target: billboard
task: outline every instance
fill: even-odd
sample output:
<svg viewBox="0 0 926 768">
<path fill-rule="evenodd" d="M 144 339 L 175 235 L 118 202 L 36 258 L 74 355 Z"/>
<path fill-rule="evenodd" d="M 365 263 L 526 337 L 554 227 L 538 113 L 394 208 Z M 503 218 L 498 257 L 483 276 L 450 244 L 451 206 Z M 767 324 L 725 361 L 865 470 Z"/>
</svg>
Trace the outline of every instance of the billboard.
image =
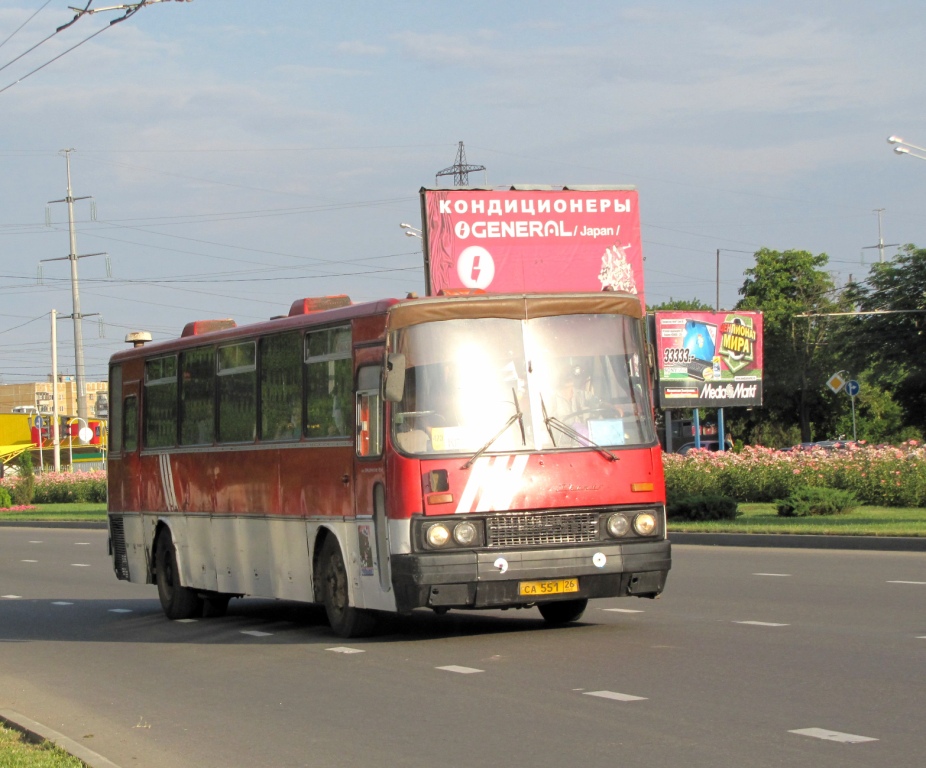
<svg viewBox="0 0 926 768">
<path fill-rule="evenodd" d="M 637 193 L 633 186 L 595 187 L 582 186 L 564 187 L 516 186 L 502 190 L 475 188 L 421 189 L 426 288 L 429 296 L 453 289 L 483 290 L 490 293 L 622 291 L 637 294 L 643 302 L 643 266 Z"/>
<path fill-rule="evenodd" d="M 762 404 L 762 312 L 705 312 L 667 311 L 654 313 L 657 351 L 659 406 L 665 408 L 679 408 L 757 406 Z"/>
</svg>

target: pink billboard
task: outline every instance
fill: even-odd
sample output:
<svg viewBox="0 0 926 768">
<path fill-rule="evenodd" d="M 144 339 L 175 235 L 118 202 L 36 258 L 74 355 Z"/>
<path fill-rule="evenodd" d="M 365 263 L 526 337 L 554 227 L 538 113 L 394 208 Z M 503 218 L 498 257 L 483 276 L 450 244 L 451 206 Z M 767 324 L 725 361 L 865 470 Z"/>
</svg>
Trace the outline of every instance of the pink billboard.
<svg viewBox="0 0 926 768">
<path fill-rule="evenodd" d="M 526 187 L 517 186 L 502 190 L 474 189 L 421 189 L 427 294 L 432 296 L 451 289 L 482 290 L 492 293 L 621 291 L 637 294 L 643 302 L 643 266 L 637 192 L 633 187 L 621 186 Z"/>
<path fill-rule="evenodd" d="M 763 393 L 763 316 L 761 312 L 745 311 L 714 312 L 665 311 L 654 313 L 658 360 L 659 406 L 665 408 L 761 406 Z"/>
</svg>

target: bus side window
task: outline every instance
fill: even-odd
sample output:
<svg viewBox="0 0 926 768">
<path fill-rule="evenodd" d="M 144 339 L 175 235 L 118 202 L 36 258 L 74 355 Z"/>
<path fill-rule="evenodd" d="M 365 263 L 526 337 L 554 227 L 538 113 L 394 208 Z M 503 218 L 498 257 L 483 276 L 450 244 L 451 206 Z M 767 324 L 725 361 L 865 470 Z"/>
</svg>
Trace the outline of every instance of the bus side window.
<svg viewBox="0 0 926 768">
<path fill-rule="evenodd" d="M 138 403 L 136 395 L 130 395 L 123 400 L 122 445 L 123 452 L 133 452 L 137 450 L 138 446 Z"/>
<path fill-rule="evenodd" d="M 383 421 L 382 417 L 383 407 L 380 391 L 382 366 L 363 366 L 358 373 L 355 414 L 356 418 L 356 454 L 361 457 L 381 456 L 383 448 Z"/>
<path fill-rule="evenodd" d="M 352 386 L 351 333 L 349 325 L 307 333 L 305 345 L 306 379 L 305 402 L 306 423 L 304 433 L 307 438 L 350 437 L 350 422 L 349 405 L 352 398 Z"/>
<path fill-rule="evenodd" d="M 110 412 L 108 416 L 109 432 L 108 439 L 110 455 L 120 453 L 123 445 L 123 384 L 122 367 L 114 364 L 110 367 L 109 386 L 109 391 L 112 395 Z"/>
</svg>

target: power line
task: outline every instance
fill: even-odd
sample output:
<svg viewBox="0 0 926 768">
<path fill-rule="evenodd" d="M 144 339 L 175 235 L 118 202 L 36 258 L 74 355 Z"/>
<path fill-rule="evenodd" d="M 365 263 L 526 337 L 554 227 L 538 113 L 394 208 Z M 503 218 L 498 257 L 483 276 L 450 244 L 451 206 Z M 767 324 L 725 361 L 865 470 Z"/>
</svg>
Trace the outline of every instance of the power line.
<svg viewBox="0 0 926 768">
<path fill-rule="evenodd" d="M 30 71 L 15 81 L 0 89 L 0 94 L 40 71 L 64 56 L 113 26 L 129 18 L 146 5 L 163 2 L 168 0 L 142 0 L 137 3 L 124 4 L 97 9 L 90 9 L 93 0 L 88 0 L 87 5 L 82 9 L 73 9 L 77 13 L 71 21 L 58 27 L 53 33 L 6 64 L 0 70 L 4 69 L 17 61 L 49 40 L 56 35 L 69 27 L 85 15 L 90 15 L 102 11 L 125 10 L 125 14 L 109 22 L 107 26 L 103 27 L 38 67 Z"/>
<path fill-rule="evenodd" d="M 21 30 L 37 15 L 52 1 L 50 0 L 46 0 L 31 16 L 18 27 L 6 38 L 0 43 L 0 49 Z M 5 65 L 1 69 L 9 65 Z"/>
</svg>

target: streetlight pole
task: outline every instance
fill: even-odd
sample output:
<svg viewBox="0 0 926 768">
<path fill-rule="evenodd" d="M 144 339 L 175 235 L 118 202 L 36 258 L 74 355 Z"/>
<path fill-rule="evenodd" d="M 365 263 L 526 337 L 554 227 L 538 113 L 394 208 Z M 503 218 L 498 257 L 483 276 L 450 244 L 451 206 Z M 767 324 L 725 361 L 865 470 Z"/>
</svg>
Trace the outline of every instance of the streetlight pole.
<svg viewBox="0 0 926 768">
<path fill-rule="evenodd" d="M 926 148 L 921 147 L 906 141 L 897 135 L 893 135 L 887 138 L 888 143 L 894 145 L 894 152 L 899 155 L 906 155 L 922 160 L 926 160 Z"/>
</svg>

